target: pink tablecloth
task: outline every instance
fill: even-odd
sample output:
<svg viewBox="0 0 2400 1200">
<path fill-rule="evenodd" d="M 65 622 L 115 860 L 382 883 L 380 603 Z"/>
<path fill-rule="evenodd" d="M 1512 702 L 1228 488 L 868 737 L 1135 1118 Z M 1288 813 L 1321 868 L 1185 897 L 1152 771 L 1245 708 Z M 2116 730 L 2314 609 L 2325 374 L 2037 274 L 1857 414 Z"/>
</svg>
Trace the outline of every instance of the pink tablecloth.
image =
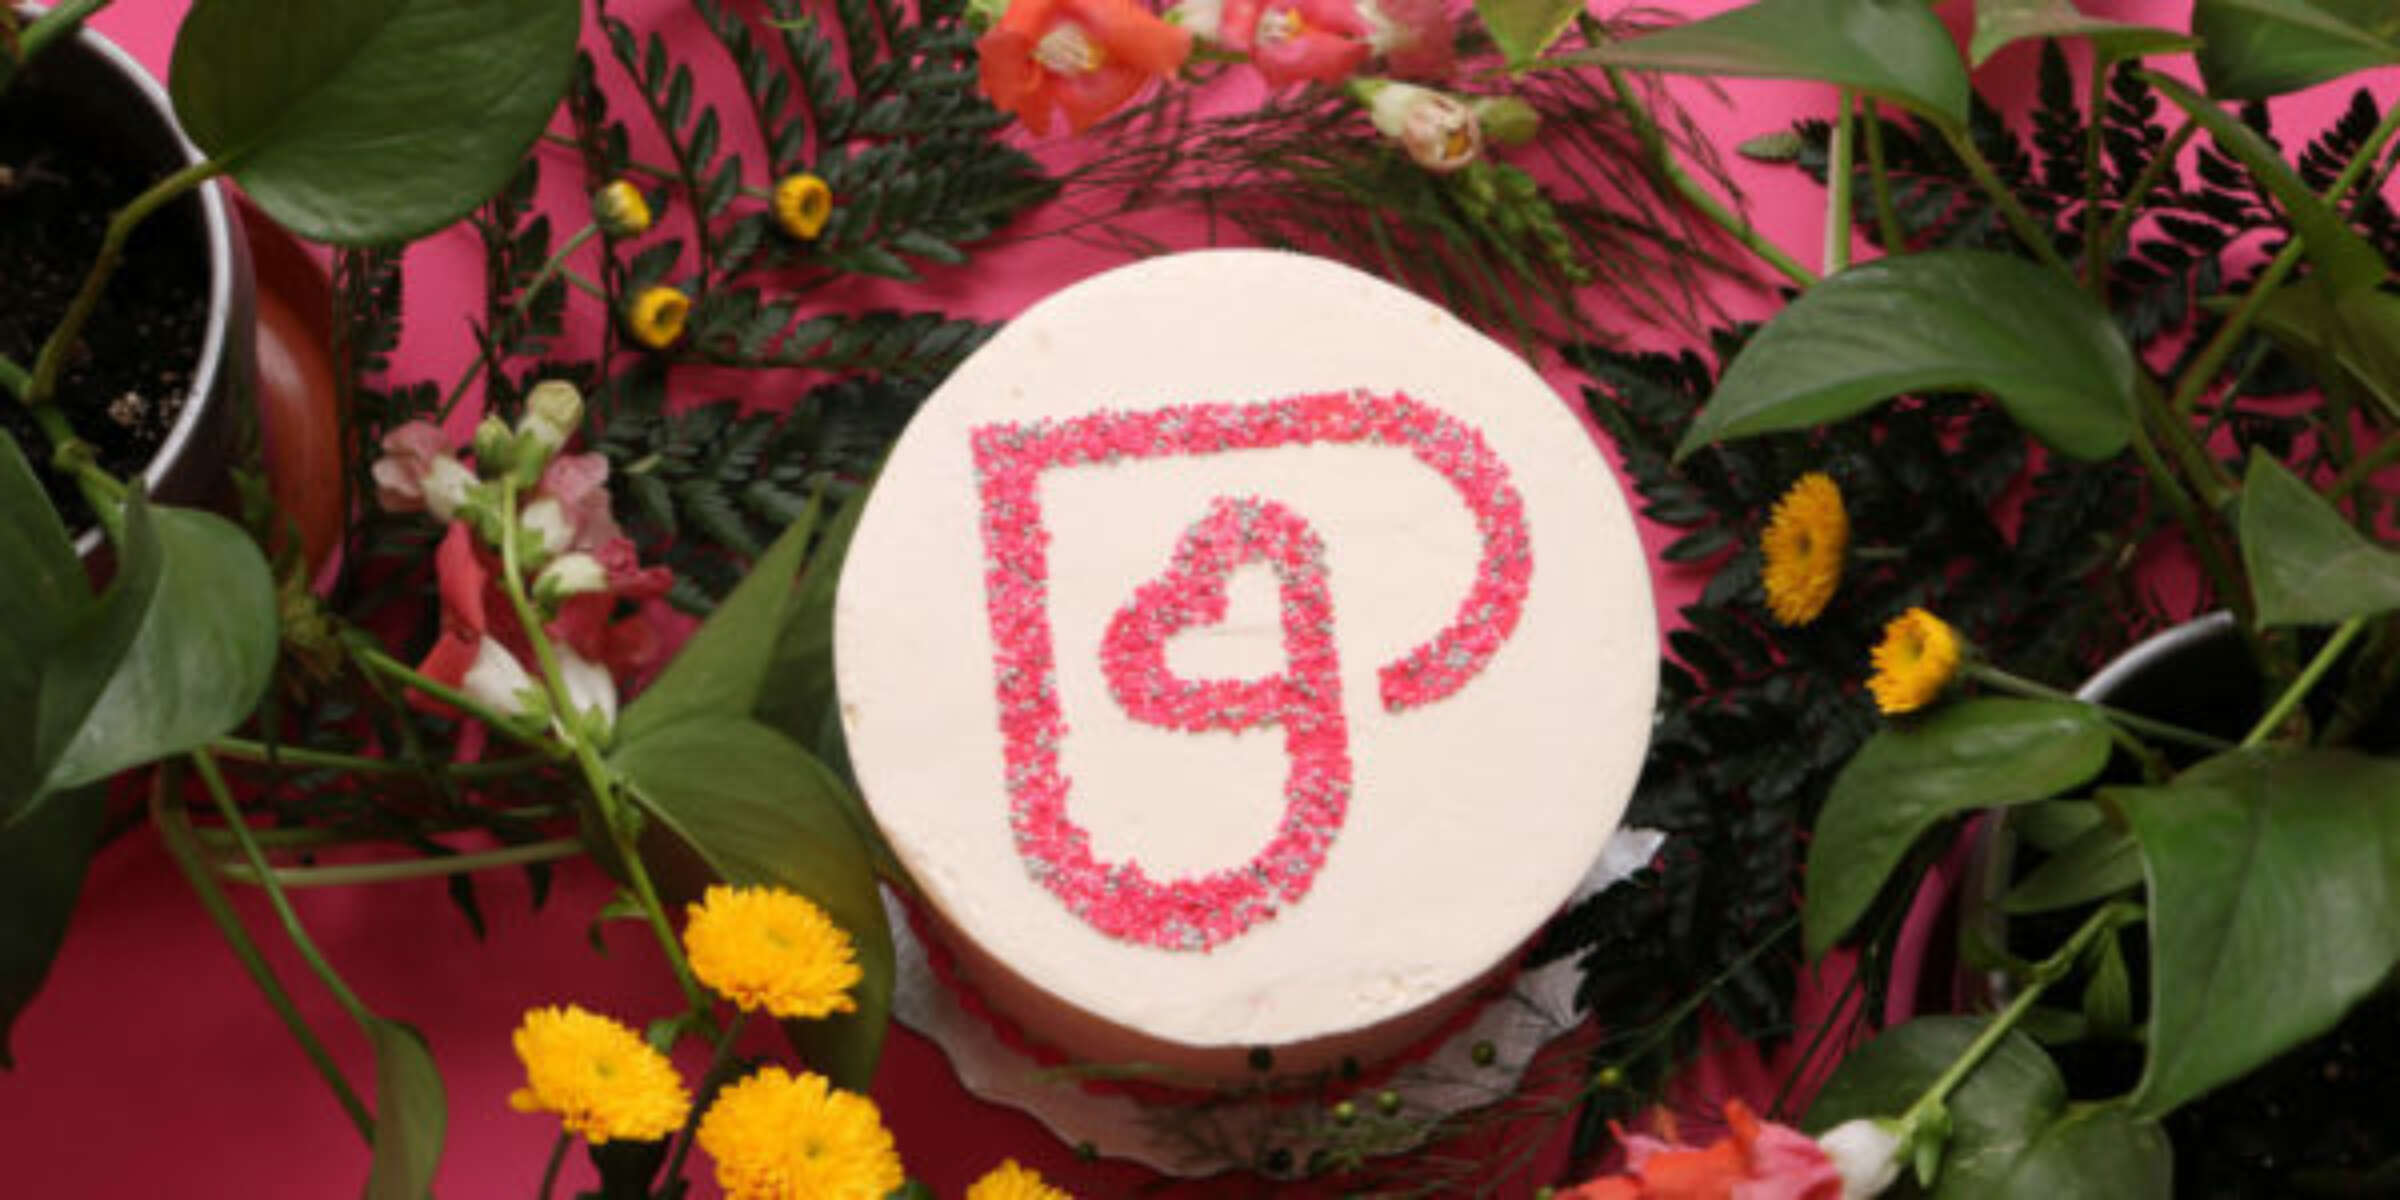
<svg viewBox="0 0 2400 1200">
<path fill-rule="evenodd" d="M 253 989 L 147 829 L 134 831 L 101 854 L 47 991 L 16 1029 L 17 1071 L 0 1077 L 0 1193 L 28 1197 L 241 1197 L 247 1200 L 305 1200 L 354 1194 L 368 1158 L 325 1088 Z M 586 921 L 608 897 L 607 883 L 588 864 L 564 864 L 546 906 L 532 911 L 522 876 L 496 872 L 481 884 L 489 937 L 476 941 L 433 882 L 298 894 L 300 917 L 368 1004 L 417 1025 L 428 1036 L 449 1089 L 450 1122 L 440 1193 L 453 1198 L 531 1194 L 556 1124 L 508 1111 L 504 1097 L 522 1081 L 507 1036 L 526 1007 L 570 1000 L 620 1014 L 659 1014 L 677 1007 L 667 975 L 640 929 L 611 926 L 605 958 L 585 944 Z M 904 1030 L 895 1030 L 875 1093 L 912 1169 L 948 1197 L 1005 1155 L 1020 1158 L 1084 1197 L 1127 1196 L 1157 1181 L 1124 1164 L 1082 1162 L 1023 1114 L 981 1104 L 960 1090 L 938 1050 Z M 468 237 L 455 232 L 432 238 L 412 259 L 409 336 L 399 364 L 402 376 L 449 380 L 466 360 L 470 281 L 481 267 Z M 999 249 L 917 291 L 917 303 L 995 319 L 1116 260 L 1102 252 L 1053 239 Z M 1827 107 L 1817 89 L 1735 82 L 1718 97 L 1694 86 L 1683 91 L 1706 126 L 1729 140 L 1783 127 L 1799 113 Z M 236 889 L 243 915 L 346 1066 L 365 1078 L 365 1048 L 340 1011 L 311 984 L 255 892 Z M 1822 211 L 1819 192 L 1792 174 L 1747 174 L 1765 232 L 1813 261 Z M 184 0 L 122 0 L 96 23 L 143 60 L 163 70 Z M 612 5 L 634 24 L 698 35 L 688 8 L 670 0 Z M 2180 18 L 2188 3 L 2094 1 L 2093 13 Z M 1736 1090 L 1770 1086 L 1770 1073 L 1735 1057 L 1717 1078 Z M 1661 613 L 1692 594 L 1696 581 L 1660 567 Z M 1171 1194 L 1240 1196 L 1260 1189 L 1255 1179 L 1192 1184 Z M 2032 57 L 2020 48 L 1989 70 L 2023 85 Z M 1724 298 L 1737 312 L 1762 313 L 1761 295 L 1739 291 Z M 1728 7 L 1728 0 L 1687 0 L 1669 7 L 1700 15 Z"/>
</svg>

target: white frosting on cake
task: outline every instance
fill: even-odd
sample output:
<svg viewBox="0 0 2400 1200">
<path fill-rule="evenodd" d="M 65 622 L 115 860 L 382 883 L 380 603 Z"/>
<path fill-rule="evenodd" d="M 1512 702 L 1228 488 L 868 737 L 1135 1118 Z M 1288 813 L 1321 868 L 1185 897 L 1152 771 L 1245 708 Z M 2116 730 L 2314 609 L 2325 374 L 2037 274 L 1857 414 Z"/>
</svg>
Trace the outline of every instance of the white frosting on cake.
<svg viewBox="0 0 2400 1200">
<path fill-rule="evenodd" d="M 1304 1043 L 1379 1027 L 1422 1031 L 1431 1006 L 1490 973 L 1566 899 L 1614 831 L 1646 750 L 1656 676 L 1655 622 L 1645 559 L 1613 472 L 1563 401 L 1518 358 L 1428 302 L 1323 259 L 1265 251 L 1212 251 L 1151 259 L 1083 282 L 1036 304 L 973 356 L 927 401 L 884 467 L 843 572 L 837 606 L 837 672 L 851 756 L 875 820 L 999 1006 L 1041 1034 L 1069 1039 L 1084 1016 L 1159 1044 L 1204 1048 Z M 1458 489 L 1403 447 L 1314 443 L 1053 467 L 1039 474 L 1052 638 L 1067 808 L 1101 861 L 1134 860 L 1155 880 L 1226 871 L 1257 855 L 1283 819 L 1288 761 L 1280 730 L 1189 732 L 1136 721 L 1112 696 L 1101 666 L 1101 641 L 1118 609 L 1165 570 L 1180 541 L 1219 497 L 1257 497 L 1298 513 L 1322 541 L 1353 783 L 1346 814 L 1305 894 L 1206 950 L 1168 950 L 1101 932 L 1030 873 L 1011 826 L 974 429 L 1212 402 L 1245 405 L 1357 390 L 1410 399 L 1479 432 L 1522 499 L 1533 564 L 1517 625 L 1486 664 L 1452 694 L 1395 712 L 1379 701 L 1378 673 L 1458 617 L 1486 545 Z M 1164 647 L 1168 670 L 1186 679 L 1261 679 L 1286 665 L 1275 575 L 1253 563 L 1228 576 L 1226 620 L 1175 635 Z"/>
</svg>

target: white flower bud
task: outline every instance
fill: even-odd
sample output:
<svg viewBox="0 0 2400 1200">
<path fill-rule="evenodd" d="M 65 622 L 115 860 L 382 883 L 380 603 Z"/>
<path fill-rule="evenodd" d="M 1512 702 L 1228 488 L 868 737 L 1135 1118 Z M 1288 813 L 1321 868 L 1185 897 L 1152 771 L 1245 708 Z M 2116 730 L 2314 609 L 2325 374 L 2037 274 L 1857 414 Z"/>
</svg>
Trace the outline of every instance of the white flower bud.
<svg viewBox="0 0 2400 1200">
<path fill-rule="evenodd" d="M 542 568 L 533 584 L 534 599 L 547 606 L 555 606 L 559 601 L 572 596 L 601 591 L 607 586 L 607 572 L 595 557 L 589 553 L 575 552 L 561 555 Z"/>
<path fill-rule="evenodd" d="M 543 448 L 544 461 L 573 434 L 582 419 L 583 401 L 573 384 L 550 379 L 536 385 L 527 396 L 525 411 L 517 430 L 519 434 L 529 436 Z"/>
<path fill-rule="evenodd" d="M 421 483 L 425 509 L 437 520 L 448 523 L 467 498 L 469 489 L 478 483 L 477 476 L 454 457 L 444 455 L 430 461 Z"/>
<path fill-rule="evenodd" d="M 575 715 L 605 738 L 606 731 L 612 729 L 618 710 L 618 696 L 615 682 L 605 667 L 582 658 L 562 644 L 559 648 L 559 673 Z"/>
<path fill-rule="evenodd" d="M 471 441 L 471 448 L 477 459 L 477 466 L 482 473 L 495 476 L 505 473 L 514 461 L 515 437 L 506 423 L 497 416 L 486 416 L 475 428 Z"/>
<path fill-rule="evenodd" d="M 1166 20 L 1191 32 L 1195 38 L 1208 42 L 1222 42 L 1222 32 L 1224 0 L 1179 0 L 1166 13 Z"/>
<path fill-rule="evenodd" d="M 463 677 L 459 690 L 494 711 L 507 716 L 517 716 L 548 709 L 542 690 L 513 655 L 495 639 L 486 637 L 478 644 L 476 658 Z"/>
<path fill-rule="evenodd" d="M 1455 171 L 1481 156 L 1483 132 L 1474 111 L 1456 96 L 1406 83 L 1383 81 L 1372 87 L 1353 87 L 1367 102 L 1370 119 L 1378 131 L 1399 142 L 1417 164 L 1436 173 Z"/>
<path fill-rule="evenodd" d="M 554 498 L 542 497 L 525 506 L 519 515 L 519 550 L 528 552 L 527 557 L 546 559 L 565 550 L 573 540 L 573 527 L 563 506 Z"/>
<path fill-rule="evenodd" d="M 1839 1125 L 1815 1139 L 1844 1179 L 1843 1200 L 1863 1200 L 1880 1194 L 1897 1179 L 1900 1169 L 1899 1153 L 1904 1140 L 1885 1121 L 1859 1117 Z"/>
</svg>

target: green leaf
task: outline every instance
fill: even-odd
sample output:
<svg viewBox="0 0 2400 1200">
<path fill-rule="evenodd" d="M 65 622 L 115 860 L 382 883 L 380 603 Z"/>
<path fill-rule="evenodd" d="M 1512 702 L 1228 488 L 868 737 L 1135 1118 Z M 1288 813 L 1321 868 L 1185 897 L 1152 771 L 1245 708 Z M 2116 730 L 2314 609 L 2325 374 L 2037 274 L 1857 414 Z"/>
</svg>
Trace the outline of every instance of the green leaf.
<svg viewBox="0 0 2400 1200">
<path fill-rule="evenodd" d="M 2337 293 L 2378 286 L 2391 272 L 2373 245 L 2349 227 L 2332 207 L 2318 197 L 2256 130 L 2233 117 L 2212 100 L 2167 77 L 2147 72 L 2144 77 L 2166 98 L 2195 118 L 2227 153 L 2233 155 L 2278 202 L 2304 242 L 2308 256 L 2326 276 L 2330 287 Z"/>
<path fill-rule="evenodd" d="M 686 642 L 666 668 L 621 715 L 616 736 L 630 740 L 686 719 L 708 715 L 747 717 L 753 712 L 773 660 L 759 651 L 783 628 L 794 597 L 794 583 L 816 522 L 817 504 L 812 505 L 760 556 L 751 571 Z"/>
<path fill-rule="evenodd" d="M 2085 38 L 2091 42 L 2094 53 L 2108 60 L 2190 50 L 2197 44 L 2195 38 L 2166 29 L 2093 18 L 2083 14 L 2071 0 L 1977 0 L 1970 52 L 1971 63 L 1979 68 L 2006 45 L 2025 39 Z"/>
<path fill-rule="evenodd" d="M 2281 752 L 2246 751 L 2211 758 L 2165 786 L 2115 792 L 2140 841 L 2148 875 L 2152 966 L 2148 1064 L 2131 1102 L 2143 1116 L 2162 1115 L 2335 1025 L 2354 1003 L 2384 982 L 2400 955 L 2400 763 L 2342 751 Z"/>
<path fill-rule="evenodd" d="M 2238 519 L 2239 539 L 2261 626 L 2333 623 L 2400 607 L 2400 555 L 2368 541 L 2331 505 L 2267 453 L 2253 454 L 2241 493 Z"/>
<path fill-rule="evenodd" d="M 0 722 L 0 829 L 31 806 L 39 794 L 44 767 L 35 721 L 45 662 L 78 617 L 93 607 L 84 573 L 53 507 L 14 438 L 0 429 L 0 606 L 9 616 L 0 623 L 0 708 L 19 716 Z"/>
<path fill-rule="evenodd" d="M 2012 1160 L 2067 1103 L 2066 1084 L 2048 1055 L 2023 1033 L 2011 1031 L 1947 1098 L 1953 1128 L 1936 1196 L 1959 1195 L 1954 1180 L 1972 1179 Z M 1805 1113 L 1802 1128 L 1819 1134 L 1852 1118 L 1897 1117 L 1957 1061 L 1990 1021 L 1987 1017 L 1941 1016 L 1918 1019 L 1886 1031 L 1845 1057 Z"/>
<path fill-rule="evenodd" d="M 1884 258 L 1832 277 L 1799 296 L 1751 339 L 1732 363 L 1678 448 L 1679 458 L 1713 441 L 1812 426 L 1852 416 L 1902 392 L 1969 389 L 1988 392 L 2027 430 L 2063 453 L 2096 461 L 2121 451 L 2131 434 L 2135 401 L 2135 360 L 2108 313 L 2068 279 L 2020 259 L 1983 251 L 1953 250 Z"/>
<path fill-rule="evenodd" d="M 2144 876 L 2138 845 L 2127 831 L 2104 825 L 2090 829 L 2017 883 L 2003 899 L 2002 910 L 2012 914 L 2043 912 L 2089 903 L 2141 884 Z"/>
<path fill-rule="evenodd" d="M 2308 87 L 2360 70 L 2400 61 L 2400 13 L 2386 0 L 2197 0 L 2192 16 L 2192 31 L 2204 41 L 2196 56 L 2211 95 L 2229 99 L 2261 99 Z"/>
<path fill-rule="evenodd" d="M 446 1122 L 446 1097 L 436 1066 L 420 1033 L 405 1024 L 372 1016 L 365 1023 L 375 1051 L 377 1092 L 372 1168 L 366 1192 L 367 1200 L 423 1200 L 430 1195 L 442 1151 Z"/>
<path fill-rule="evenodd" d="M 130 767 L 194 748 L 238 725 L 251 714 L 270 681 L 278 645 L 277 604 L 272 576 L 256 545 L 238 527 L 209 513 L 150 505 L 137 495 L 128 500 L 117 578 L 101 601 L 59 644 L 45 671 L 36 721 L 45 790 L 64 790 L 96 781 Z"/>
<path fill-rule="evenodd" d="M 1982 1164 L 1956 1174 L 1946 1170 L 1939 1196 L 2000 1200 L 2009 1197 L 2039 1197 L 2046 1200 L 2168 1200 L 2173 1196 L 2173 1154 L 2167 1135 L 2156 1123 L 2134 1116 L 2122 1104 L 2076 1105 L 2041 1130 L 2005 1163 Z"/>
<path fill-rule="evenodd" d="M 2111 739 L 2105 720 L 2092 707 L 2078 703 L 1989 698 L 1950 703 L 1915 725 L 1882 730 L 1864 744 L 1833 782 L 1809 847 L 1803 913 L 1804 942 L 1811 957 L 1824 954 L 1863 914 L 1908 850 L 1927 830 L 1963 811 L 2041 801 L 2092 779 L 2108 761 Z"/>
<path fill-rule="evenodd" d="M 1523 65 L 1535 59 L 1559 37 L 1576 16 L 1585 11 L 1583 0 L 1477 0 L 1475 8 L 1491 38 L 1511 66 Z"/>
<path fill-rule="evenodd" d="M 0 911 L 8 915 L 0 924 L 0 1067 L 14 1069 L 8 1042 L 15 1021 L 36 997 L 66 932 L 90 859 L 97 848 L 105 814 L 105 789 L 94 787 L 55 796 L 24 819 L 0 829 Z"/>
<path fill-rule="evenodd" d="M 777 885 L 811 898 L 852 936 L 865 977 L 855 994 L 856 1013 L 787 1028 L 807 1064 L 848 1089 L 863 1090 L 871 1083 L 882 1042 L 893 985 L 894 956 L 870 856 L 845 812 L 844 786 L 814 757 L 772 729 L 746 719 L 706 716 L 671 725 L 620 745 L 609 762 L 631 784 L 643 807 L 700 856 L 719 877 L 735 885 Z"/>
<path fill-rule="evenodd" d="M 2083 999 L 2083 1012 L 2090 1028 L 2097 1036 L 2122 1037 L 2132 1028 L 2133 1018 L 2132 982 L 2119 935 L 2112 932 L 2097 943 L 2093 964 Z"/>
<path fill-rule="evenodd" d="M 2387 421 L 2400 422 L 2400 296 L 2377 288 L 2359 287 L 2336 291 L 2324 276 L 2314 276 L 2277 289 L 2259 310 L 2256 320 L 2260 329 L 2314 372 L 2328 393 L 2347 388 L 2351 401 L 2375 405 Z"/>
<path fill-rule="evenodd" d="M 1555 57 L 1547 62 L 1558 65 L 1597 65 L 1688 73 L 1814 80 L 1866 92 L 1962 130 L 1968 122 L 1970 89 L 1966 69 L 1946 28 L 1921 0 L 1758 0 L 1750 4 L 1698 22 Z"/>
<path fill-rule="evenodd" d="M 576 48 L 580 7 L 575 0 L 342 0 L 338 3 L 292 3 L 287 0 L 197 0 L 180 29 L 172 62 L 170 91 L 188 135 L 211 157 L 225 161 L 248 195 L 279 223 L 310 239 L 355 246 L 402 242 L 449 224 L 497 191 L 514 171 L 564 94 Z"/>
</svg>

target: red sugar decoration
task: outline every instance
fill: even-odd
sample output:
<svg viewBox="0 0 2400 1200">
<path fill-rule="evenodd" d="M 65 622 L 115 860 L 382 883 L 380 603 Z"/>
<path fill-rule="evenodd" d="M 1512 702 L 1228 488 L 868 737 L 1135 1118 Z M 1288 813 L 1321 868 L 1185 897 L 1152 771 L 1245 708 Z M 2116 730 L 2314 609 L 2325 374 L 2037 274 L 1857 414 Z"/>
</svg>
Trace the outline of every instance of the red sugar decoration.
<svg viewBox="0 0 2400 1200">
<path fill-rule="evenodd" d="M 1231 939 L 1305 895 L 1342 823 L 1352 784 L 1322 540 L 1301 516 L 1264 499 L 1220 497 L 1180 541 L 1167 574 L 1141 587 L 1110 623 L 1100 655 L 1113 698 L 1137 721 L 1196 732 L 1283 726 L 1289 769 L 1284 817 L 1264 850 L 1239 867 L 1184 879 L 1153 881 L 1137 862 L 1103 863 L 1092 852 L 1089 833 L 1067 813 L 1068 781 L 1059 770 L 1058 743 L 1068 730 L 1059 709 L 1047 598 L 1047 545 L 1036 484 L 1043 469 L 1322 443 L 1400 446 L 1451 483 L 1474 516 L 1483 544 L 1475 580 L 1449 626 L 1377 673 L 1382 704 L 1393 713 L 1439 700 L 1465 685 L 1511 635 L 1521 612 L 1532 564 L 1521 499 L 1480 432 L 1408 397 L 1358 391 L 1312 395 L 1247 405 L 1204 404 L 977 427 L 972 439 L 983 506 L 986 581 L 1012 826 L 1028 871 L 1092 926 L 1113 937 L 1173 950 L 1206 950 Z M 1185 681 L 1168 671 L 1164 643 L 1181 629 L 1224 619 L 1226 575 L 1254 560 L 1268 563 L 1278 580 L 1287 670 L 1257 681 Z"/>
</svg>

